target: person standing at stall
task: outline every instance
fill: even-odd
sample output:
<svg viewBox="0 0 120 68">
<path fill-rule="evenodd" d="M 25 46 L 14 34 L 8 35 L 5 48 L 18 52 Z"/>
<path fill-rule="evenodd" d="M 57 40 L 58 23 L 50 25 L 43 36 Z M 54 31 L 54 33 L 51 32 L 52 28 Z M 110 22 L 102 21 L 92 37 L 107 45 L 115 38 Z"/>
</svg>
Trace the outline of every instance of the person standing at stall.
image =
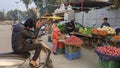
<svg viewBox="0 0 120 68">
<path fill-rule="evenodd" d="M 61 33 L 58 27 L 57 28 L 57 23 L 59 22 L 55 21 L 54 22 L 52 26 L 52 34 L 53 46 L 52 48 L 53 54 L 57 55 L 55 54 L 57 54 L 56 51 L 58 43 L 58 38 L 60 34 L 61 36 Z"/>
<path fill-rule="evenodd" d="M 108 22 L 108 18 L 106 16 L 103 20 L 103 24 L 102 22 L 101 29 L 103 26 L 107 26 L 110 27 L 110 24 Z"/>
<path fill-rule="evenodd" d="M 70 32 L 73 32 L 75 28 L 75 26 L 74 21 L 71 21 L 67 23 L 66 26 L 67 31 L 70 36 Z"/>
</svg>

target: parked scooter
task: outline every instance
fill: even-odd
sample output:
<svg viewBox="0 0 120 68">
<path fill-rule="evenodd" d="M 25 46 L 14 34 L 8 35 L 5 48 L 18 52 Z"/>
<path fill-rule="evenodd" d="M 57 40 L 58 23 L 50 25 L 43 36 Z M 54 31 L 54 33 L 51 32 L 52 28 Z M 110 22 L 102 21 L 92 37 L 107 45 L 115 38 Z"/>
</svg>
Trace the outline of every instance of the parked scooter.
<svg viewBox="0 0 120 68">
<path fill-rule="evenodd" d="M 0 53 L 0 68 L 33 68 L 29 66 L 29 64 L 25 66 L 23 66 L 24 64 L 27 60 L 28 59 L 30 58 L 31 54 L 27 52 L 25 53 L 21 53 L 19 54 L 14 52 L 11 52 L 7 53 Z M 29 40 L 30 42 L 35 43 L 41 43 L 42 44 L 42 48 L 39 58 L 38 63 L 39 61 L 39 68 L 53 68 L 53 64 L 51 58 L 50 59 L 51 50 L 50 49 L 41 38 L 42 35 L 39 35 L 37 39 L 33 40 Z M 45 61 L 41 61 L 41 57 L 43 53 L 44 54 L 46 55 L 43 60 Z"/>
</svg>

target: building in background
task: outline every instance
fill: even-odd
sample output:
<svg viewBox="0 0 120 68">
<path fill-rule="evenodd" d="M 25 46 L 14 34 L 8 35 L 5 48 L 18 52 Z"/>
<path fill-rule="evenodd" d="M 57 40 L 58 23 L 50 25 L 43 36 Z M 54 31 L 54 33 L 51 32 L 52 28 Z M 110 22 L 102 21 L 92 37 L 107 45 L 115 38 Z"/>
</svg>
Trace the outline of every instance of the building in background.
<svg viewBox="0 0 120 68">
<path fill-rule="evenodd" d="M 115 26 L 120 27 L 120 15 L 119 11 L 120 13 L 120 8 L 115 10 L 109 10 L 109 7 L 105 7 L 107 8 L 98 9 L 94 10 L 94 9 L 90 11 L 86 12 L 80 12 L 75 14 L 75 21 L 81 23 L 82 25 L 82 22 L 84 26 L 87 26 L 92 27 L 95 23 L 96 25 L 96 27 L 100 27 L 100 26 L 103 21 L 102 21 L 104 17 L 108 17 L 108 21 L 111 25 L 111 27 L 117 27 Z M 83 19 L 83 15 L 84 13 L 84 17 Z M 82 21 L 83 20 L 85 21 Z"/>
</svg>

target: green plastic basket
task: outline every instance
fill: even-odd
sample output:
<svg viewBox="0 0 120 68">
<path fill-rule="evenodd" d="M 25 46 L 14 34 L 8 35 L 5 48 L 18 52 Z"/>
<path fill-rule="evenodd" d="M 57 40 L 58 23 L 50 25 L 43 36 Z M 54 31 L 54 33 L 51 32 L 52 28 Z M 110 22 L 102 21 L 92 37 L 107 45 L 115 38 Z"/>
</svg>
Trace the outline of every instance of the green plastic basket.
<svg viewBox="0 0 120 68">
<path fill-rule="evenodd" d="M 64 54 L 65 52 L 65 48 L 57 48 L 57 53 L 60 54 Z"/>
<path fill-rule="evenodd" d="M 98 66 L 98 68 L 120 68 L 120 61 L 101 61 L 99 58 L 98 63 L 99 61 Z"/>
</svg>

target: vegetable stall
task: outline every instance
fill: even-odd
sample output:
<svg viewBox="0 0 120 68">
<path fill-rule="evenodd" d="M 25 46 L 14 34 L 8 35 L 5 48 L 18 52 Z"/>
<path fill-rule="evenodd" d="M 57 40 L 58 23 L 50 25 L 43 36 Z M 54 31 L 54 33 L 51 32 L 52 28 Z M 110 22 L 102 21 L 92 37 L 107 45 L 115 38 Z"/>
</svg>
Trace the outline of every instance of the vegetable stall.
<svg viewBox="0 0 120 68">
<path fill-rule="evenodd" d="M 75 21 L 75 30 L 69 34 L 71 34 L 68 38 L 67 35 L 64 35 L 64 38 L 59 38 L 58 50 L 59 54 L 60 52 L 64 53 L 65 57 L 70 60 L 76 59 L 81 57 L 81 47 L 87 47 L 85 48 L 89 47 L 93 49 L 94 49 L 95 53 L 99 56 L 99 60 L 98 58 L 99 63 L 98 68 L 120 68 L 120 47 L 119 49 L 120 45 L 120 36 L 117 36 L 115 30 L 111 27 L 103 26 L 103 28 L 97 28 L 89 27 L 79 26 Z M 66 34 L 66 28 L 65 23 L 63 24 L 58 25 L 59 30 L 60 28 L 61 33 Z M 62 15 L 61 13 L 60 15 Z"/>
<path fill-rule="evenodd" d="M 120 47 L 119 49 L 120 45 L 120 36 L 116 34 L 115 30 L 111 27 L 104 26 L 103 28 L 98 28 L 86 27 L 75 25 L 75 31 L 71 32 L 71 35 L 69 36 L 65 34 L 65 28 L 66 30 L 65 23 L 61 24 L 59 24 L 58 27 L 63 35 L 59 37 L 59 41 L 57 51 L 60 54 L 64 54 L 64 55 L 68 60 L 72 60 L 80 58 L 82 54 L 81 53 L 81 47 L 84 47 L 88 49 L 90 48 L 90 49 L 92 48 L 98 56 L 99 57 L 98 62 L 98 67 L 101 68 L 120 68 Z"/>
<path fill-rule="evenodd" d="M 96 48 L 95 47 L 95 51 L 99 57 L 99 66 L 97 67 L 102 68 L 120 68 L 120 48 L 119 48 L 112 46 L 101 46 Z"/>
<path fill-rule="evenodd" d="M 82 38 L 82 41 L 83 39 L 85 43 L 83 43 L 87 46 L 96 47 L 96 46 L 107 45 L 111 45 L 112 43 L 110 39 L 113 38 L 111 37 L 116 35 L 116 33 L 114 29 L 110 27 L 105 26 L 102 28 L 98 28 L 84 27 L 80 27 L 78 32 L 71 32 L 72 35 L 75 35 L 81 38 Z"/>
<path fill-rule="evenodd" d="M 96 49 L 95 50 L 96 53 L 99 57 L 98 62 L 99 60 L 98 64 L 99 63 L 98 67 L 101 68 L 120 68 L 120 47 L 119 49 L 120 45 L 120 36 L 116 35 L 116 34 L 115 30 L 111 27 L 104 26 L 103 28 L 96 28 L 84 27 L 80 27 L 78 32 L 73 32 L 70 34 L 75 35 L 80 38 L 84 41 L 84 44 L 83 44 L 85 47 L 88 46 Z"/>
</svg>

